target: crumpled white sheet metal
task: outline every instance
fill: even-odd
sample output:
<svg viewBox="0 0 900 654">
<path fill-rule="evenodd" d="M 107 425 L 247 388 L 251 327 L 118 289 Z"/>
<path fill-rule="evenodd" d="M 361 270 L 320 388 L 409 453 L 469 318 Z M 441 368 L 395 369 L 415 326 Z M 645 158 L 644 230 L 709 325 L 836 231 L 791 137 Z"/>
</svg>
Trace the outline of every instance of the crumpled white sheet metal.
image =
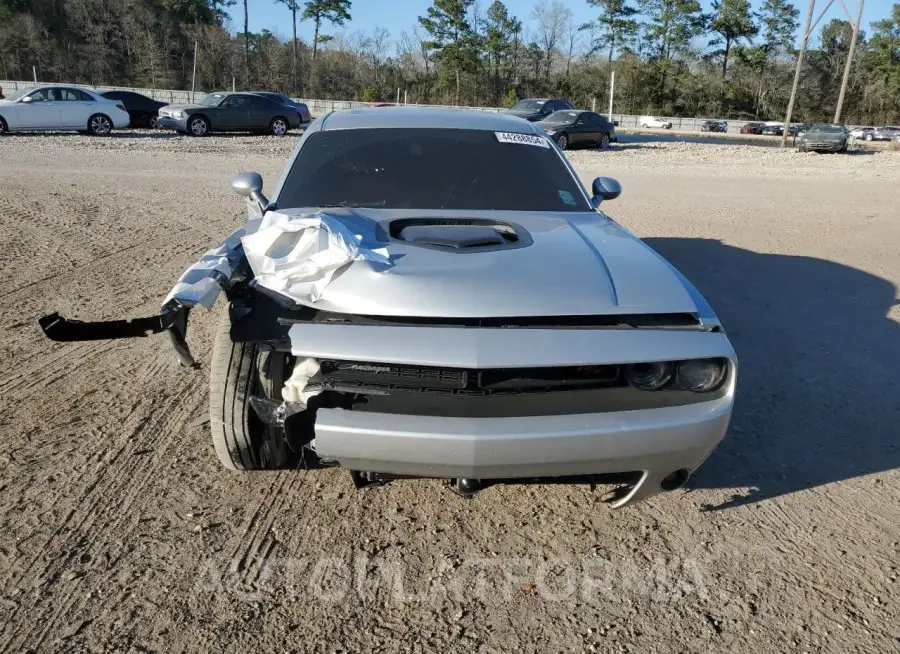
<svg viewBox="0 0 900 654">
<path fill-rule="evenodd" d="M 189 308 L 198 304 L 211 310 L 222 288 L 221 283 L 230 279 L 239 265 L 243 255 L 241 240 L 245 233 L 244 227 L 237 229 L 218 245 L 204 254 L 199 261 L 188 268 L 182 275 L 166 297 L 162 304 L 164 305 L 174 298 Z"/>
<path fill-rule="evenodd" d="M 243 250 L 258 284 L 288 297 L 301 304 L 312 305 L 319 299 L 337 271 L 353 261 L 366 260 L 386 266 L 392 265 L 388 251 L 384 244 L 375 238 L 375 222 L 358 216 L 338 217 L 322 212 L 294 216 L 272 211 L 265 213 L 256 232 L 243 236 Z"/>
<path fill-rule="evenodd" d="M 311 398 L 322 392 L 319 360 L 314 358 L 304 357 L 297 357 L 291 376 L 286 380 L 282 390 L 282 398 L 285 402 L 299 404 L 305 407 Z M 308 388 L 313 385 L 312 391 Z"/>
</svg>

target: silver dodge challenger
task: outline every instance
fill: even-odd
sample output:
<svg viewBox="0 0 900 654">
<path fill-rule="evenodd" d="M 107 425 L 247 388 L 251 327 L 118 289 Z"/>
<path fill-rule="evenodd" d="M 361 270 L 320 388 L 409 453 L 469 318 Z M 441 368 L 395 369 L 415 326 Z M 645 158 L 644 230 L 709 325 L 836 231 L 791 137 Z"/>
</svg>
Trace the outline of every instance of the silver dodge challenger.
<svg viewBox="0 0 900 654">
<path fill-rule="evenodd" d="M 467 111 L 395 107 L 334 112 L 314 121 L 299 141 L 269 199 L 258 173 L 237 174 L 232 189 L 245 197 L 249 220 L 183 274 L 154 317 L 88 323 L 51 314 L 39 320 L 47 338 L 66 341 L 138 337 L 167 331 L 183 364 L 197 367 L 185 340 L 189 312 L 198 305 L 210 308 L 223 291 L 229 305 L 219 327 L 209 367 L 211 437 L 220 462 L 232 471 L 343 466 L 359 489 L 401 478 L 442 478 L 458 495 L 469 496 L 496 483 L 564 482 L 611 485 L 607 500 L 616 508 L 683 486 L 726 434 L 734 399 L 738 361 L 722 325 L 696 288 L 669 263 L 601 210 L 622 191 L 615 179 L 598 177 L 589 194 L 562 153 L 541 128 L 513 116 Z"/>
</svg>

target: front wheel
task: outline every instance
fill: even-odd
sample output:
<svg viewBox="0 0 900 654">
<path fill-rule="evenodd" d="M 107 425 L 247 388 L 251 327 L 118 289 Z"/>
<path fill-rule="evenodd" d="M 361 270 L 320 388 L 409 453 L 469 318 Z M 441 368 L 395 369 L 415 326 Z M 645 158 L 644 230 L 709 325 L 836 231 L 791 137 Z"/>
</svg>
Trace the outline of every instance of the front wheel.
<svg viewBox="0 0 900 654">
<path fill-rule="evenodd" d="M 151 129 L 157 129 L 159 126 L 159 121 L 158 116 L 151 116 L 148 121 L 148 127 Z"/>
<path fill-rule="evenodd" d="M 556 141 L 558 146 L 561 150 L 566 150 L 568 145 L 568 139 L 566 134 L 562 134 L 557 137 Z"/>
<path fill-rule="evenodd" d="M 608 134 L 604 133 L 601 138 L 599 145 L 599 149 L 603 150 L 607 150 L 610 145 L 610 138 Z"/>
<path fill-rule="evenodd" d="M 87 127 L 90 134 L 97 136 L 106 136 L 111 133 L 113 126 L 111 119 L 107 116 L 103 114 L 95 114 L 89 118 Z"/>
<path fill-rule="evenodd" d="M 0 116 L 0 135 L 5 135 L 8 131 L 8 126 L 4 119 Z"/>
<path fill-rule="evenodd" d="M 216 334 L 210 369 L 210 427 L 215 452 L 221 464 L 230 470 L 241 471 L 275 469 L 284 467 L 289 459 L 287 446 L 281 434 L 267 426 L 250 403 L 251 396 L 277 402 L 281 400 L 281 391 L 284 381 L 285 355 L 274 351 L 263 351 L 253 343 L 232 341 L 230 335 L 231 325 L 230 314 L 226 311 Z"/>
<path fill-rule="evenodd" d="M 289 129 L 289 126 L 286 119 L 282 117 L 276 117 L 271 122 L 269 130 L 272 135 L 279 136 L 285 136 Z"/>
<path fill-rule="evenodd" d="M 866 134 L 864 138 L 866 139 L 864 140 L 871 142 L 873 139 L 874 138 L 872 134 Z"/>
<path fill-rule="evenodd" d="M 209 130 L 209 123 L 205 117 L 201 116 L 191 116 L 188 122 L 188 133 L 193 136 L 204 136 L 208 134 Z"/>
</svg>

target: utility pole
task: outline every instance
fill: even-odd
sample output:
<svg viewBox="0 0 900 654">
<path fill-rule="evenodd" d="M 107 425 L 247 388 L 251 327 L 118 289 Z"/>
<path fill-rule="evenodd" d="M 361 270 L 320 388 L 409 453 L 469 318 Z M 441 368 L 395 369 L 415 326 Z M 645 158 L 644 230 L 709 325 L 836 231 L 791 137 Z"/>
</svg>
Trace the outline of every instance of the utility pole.
<svg viewBox="0 0 900 654">
<path fill-rule="evenodd" d="M 848 54 L 837 104 L 834 117 L 834 123 L 839 123 L 846 92 L 848 86 L 852 63 L 854 56 L 861 20 L 863 10 L 864 0 L 858 0 L 858 8 L 855 22 L 852 23 L 853 30 Z M 843 7 L 843 0 L 840 0 Z"/>
<path fill-rule="evenodd" d="M 613 119 L 613 103 L 615 83 L 615 70 L 611 71 L 610 82 L 609 101 L 608 114 L 608 118 L 611 123 Z"/>
<path fill-rule="evenodd" d="M 787 136 L 791 126 L 791 114 L 794 113 L 794 102 L 797 98 L 797 87 L 800 86 L 800 72 L 803 67 L 803 57 L 806 53 L 806 45 L 809 41 L 809 36 L 813 29 L 831 5 L 834 0 L 830 0 L 814 23 L 812 17 L 813 13 L 816 9 L 816 0 L 809 0 L 809 8 L 806 13 L 806 23 L 803 27 L 803 41 L 800 42 L 800 54 L 797 55 L 797 68 L 794 72 L 794 84 L 791 88 L 791 98 L 788 102 L 788 107 L 787 114 L 784 118 L 784 128 L 781 133 L 781 148 L 787 146 Z"/>
<path fill-rule="evenodd" d="M 198 47 L 198 43 L 195 39 L 195 49 L 193 67 L 192 79 L 191 100 L 192 105 L 194 102 L 195 85 L 196 77 L 197 53 Z"/>
</svg>

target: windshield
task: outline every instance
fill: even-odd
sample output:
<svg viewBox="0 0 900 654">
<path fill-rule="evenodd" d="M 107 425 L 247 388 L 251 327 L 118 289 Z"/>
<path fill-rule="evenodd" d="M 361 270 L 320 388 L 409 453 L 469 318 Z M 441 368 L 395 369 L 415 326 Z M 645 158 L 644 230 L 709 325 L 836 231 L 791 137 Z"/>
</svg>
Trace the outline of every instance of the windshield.
<svg viewBox="0 0 900 654">
<path fill-rule="evenodd" d="M 813 131 L 832 133 L 842 133 L 845 131 L 843 125 L 829 124 L 822 124 L 814 126 Z"/>
<path fill-rule="evenodd" d="M 217 106 L 225 96 L 219 93 L 214 94 L 207 94 L 200 100 L 199 104 L 206 106 Z"/>
<path fill-rule="evenodd" d="M 572 111 L 563 110 L 554 112 L 543 119 L 543 122 L 558 124 L 573 124 L 579 115 L 579 111 Z"/>
<path fill-rule="evenodd" d="M 552 211 L 591 211 L 590 207 L 580 187 L 557 152 L 544 137 L 533 135 L 506 135 L 483 130 L 406 128 L 336 130 L 314 133 L 306 140 L 288 174 L 277 198 L 279 208 L 338 206 L 401 209 Z M 531 139 L 534 143 L 515 142 L 516 138 Z"/>
<path fill-rule="evenodd" d="M 547 100 L 522 100 L 514 105 L 511 109 L 512 111 L 531 112 L 539 112 Z"/>
</svg>

